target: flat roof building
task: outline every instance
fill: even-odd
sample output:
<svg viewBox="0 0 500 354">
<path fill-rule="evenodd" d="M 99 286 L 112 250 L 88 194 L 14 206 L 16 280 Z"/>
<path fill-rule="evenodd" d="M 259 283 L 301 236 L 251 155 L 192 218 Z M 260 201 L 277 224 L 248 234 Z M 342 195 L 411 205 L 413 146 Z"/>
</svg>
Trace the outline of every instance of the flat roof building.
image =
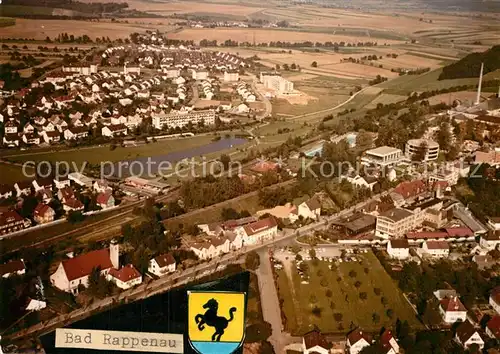
<svg viewBox="0 0 500 354">
<path fill-rule="evenodd" d="M 366 164 L 371 164 L 382 167 L 391 166 L 395 165 L 402 161 L 403 157 L 403 152 L 399 149 L 387 146 L 379 147 L 365 151 L 361 161 Z"/>
</svg>

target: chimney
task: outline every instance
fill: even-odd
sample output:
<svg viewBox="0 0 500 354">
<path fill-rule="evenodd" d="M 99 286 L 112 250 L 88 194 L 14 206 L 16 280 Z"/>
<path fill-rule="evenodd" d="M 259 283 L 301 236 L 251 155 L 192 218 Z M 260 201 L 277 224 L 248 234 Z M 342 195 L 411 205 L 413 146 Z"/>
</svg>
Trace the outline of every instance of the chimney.
<svg viewBox="0 0 500 354">
<path fill-rule="evenodd" d="M 481 63 L 481 68 L 479 80 L 477 95 L 476 101 L 476 105 L 478 105 L 480 102 L 480 98 L 482 86 L 483 72 L 484 67 L 484 63 Z"/>
<path fill-rule="evenodd" d="M 116 240 L 112 240 L 110 244 L 110 259 L 112 264 L 114 268 L 118 269 L 120 268 L 119 261 L 119 245 L 117 241 Z"/>
<path fill-rule="evenodd" d="M 0 354 L 3 354 L 3 352 L 1 344 L 1 335 L 0 337 Z"/>
</svg>

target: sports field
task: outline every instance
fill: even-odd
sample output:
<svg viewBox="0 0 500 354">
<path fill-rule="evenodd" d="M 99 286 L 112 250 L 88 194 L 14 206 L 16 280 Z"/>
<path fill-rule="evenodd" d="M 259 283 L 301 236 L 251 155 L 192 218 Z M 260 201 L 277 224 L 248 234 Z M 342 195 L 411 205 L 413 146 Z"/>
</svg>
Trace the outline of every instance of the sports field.
<svg viewBox="0 0 500 354">
<path fill-rule="evenodd" d="M 306 272 L 310 277 L 307 284 L 302 284 L 302 279 L 293 265 L 291 272 L 293 279 L 289 278 L 284 270 L 278 270 L 279 297 L 283 304 L 282 308 L 286 318 L 285 329 L 294 335 L 302 335 L 309 331 L 314 324 L 324 333 L 348 333 L 352 326 L 362 328 L 367 331 L 378 331 L 382 327 L 393 327 L 398 318 L 402 321 L 407 320 L 412 328 L 419 329 L 423 327 L 416 317 L 412 308 L 394 282 L 385 271 L 373 253 L 355 255 L 356 261 L 337 263 L 331 263 L 324 261 L 318 261 L 316 266 L 313 261 L 307 262 L 309 270 Z"/>
</svg>

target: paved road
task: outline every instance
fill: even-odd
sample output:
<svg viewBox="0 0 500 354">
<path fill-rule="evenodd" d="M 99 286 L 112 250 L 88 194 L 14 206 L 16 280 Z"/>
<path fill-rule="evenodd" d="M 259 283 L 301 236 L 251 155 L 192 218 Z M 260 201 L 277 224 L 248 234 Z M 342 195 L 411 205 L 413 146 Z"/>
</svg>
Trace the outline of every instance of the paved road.
<svg viewBox="0 0 500 354">
<path fill-rule="evenodd" d="M 272 335 L 268 340 L 273 346 L 276 353 L 285 353 L 285 346 L 293 342 L 291 336 L 283 330 L 280 305 L 276 287 L 274 282 L 268 250 L 262 250 L 259 252 L 260 258 L 260 266 L 257 270 L 259 285 L 261 303 L 263 316 L 265 321 L 271 324 L 272 328 Z"/>
</svg>

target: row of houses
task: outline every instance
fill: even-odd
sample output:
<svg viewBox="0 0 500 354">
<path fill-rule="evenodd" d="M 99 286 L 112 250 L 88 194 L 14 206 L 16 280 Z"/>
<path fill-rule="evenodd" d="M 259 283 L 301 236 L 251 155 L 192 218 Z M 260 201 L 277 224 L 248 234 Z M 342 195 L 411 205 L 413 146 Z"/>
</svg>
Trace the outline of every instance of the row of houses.
<svg viewBox="0 0 500 354">
<path fill-rule="evenodd" d="M 272 239 L 277 236 L 278 230 L 278 225 L 274 217 L 269 217 L 259 220 L 252 217 L 236 220 L 232 220 L 228 222 L 213 224 L 206 224 L 198 225 L 198 228 L 206 234 L 198 236 L 195 242 L 190 242 L 188 246 L 196 255 L 201 260 L 211 259 L 224 254 L 241 249 L 243 246 L 253 245 Z"/>
<path fill-rule="evenodd" d="M 71 181 L 81 187 L 90 189 L 90 192 L 95 194 L 97 206 L 101 209 L 107 209 L 115 206 L 115 200 L 112 187 L 104 180 L 99 180 L 95 181 L 79 173 L 71 173 L 67 176 L 58 178 L 40 178 L 18 182 L 13 185 L 0 185 L 0 199 L 17 198 L 23 202 L 24 198 L 28 196 L 34 196 L 38 198 L 39 202 L 35 207 L 31 216 L 36 224 L 44 224 L 54 221 L 56 217 L 56 211 L 50 206 L 55 197 L 60 202 L 65 213 L 72 211 L 84 211 L 84 205 L 76 196 Z M 33 225 L 30 219 L 21 217 L 19 213 L 14 210 L 9 210 L 0 213 L 0 234 L 7 234 L 25 229 Z"/>
</svg>

